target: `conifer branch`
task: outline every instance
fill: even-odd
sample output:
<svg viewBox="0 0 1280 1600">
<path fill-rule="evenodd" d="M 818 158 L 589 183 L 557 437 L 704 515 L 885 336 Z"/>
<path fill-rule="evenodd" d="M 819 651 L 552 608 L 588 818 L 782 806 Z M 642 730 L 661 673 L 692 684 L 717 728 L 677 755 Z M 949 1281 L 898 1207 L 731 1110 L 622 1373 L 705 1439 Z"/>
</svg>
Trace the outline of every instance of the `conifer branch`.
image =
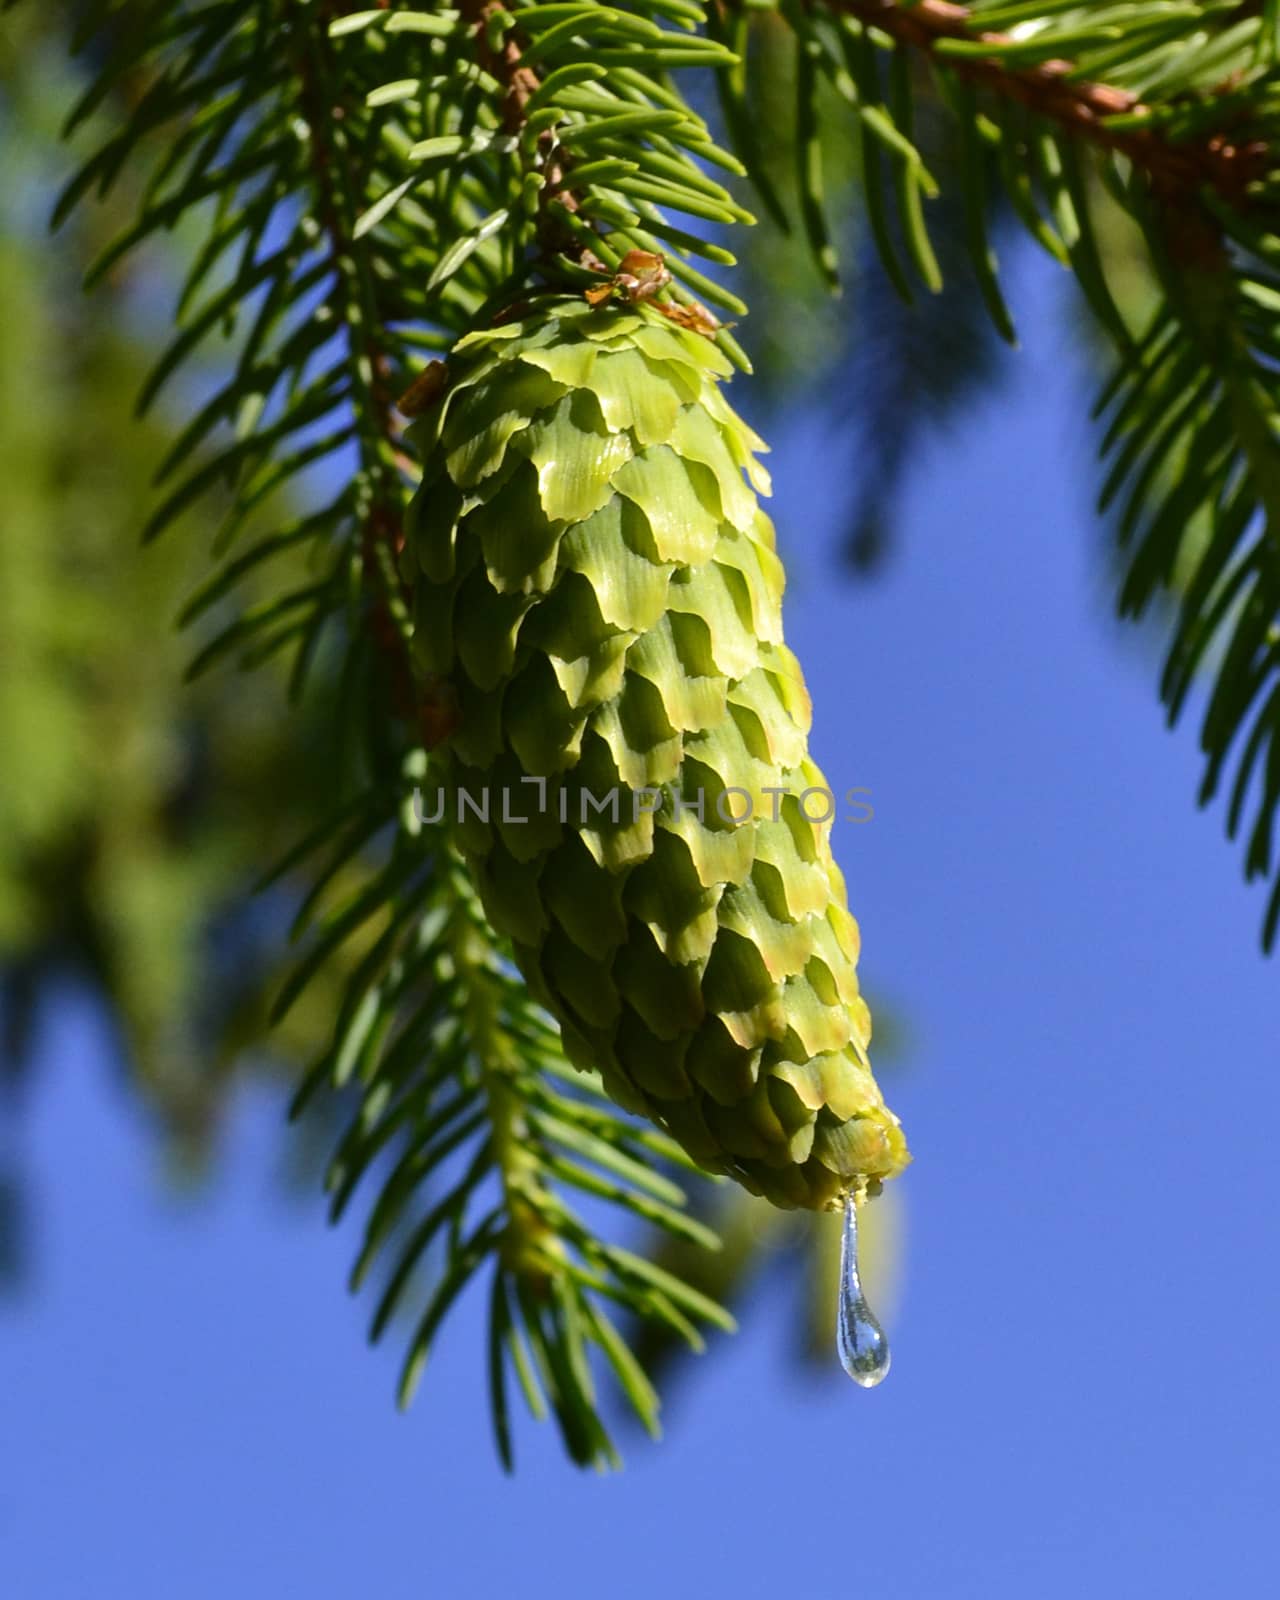
<svg viewBox="0 0 1280 1600">
<path fill-rule="evenodd" d="M 1014 339 L 991 241 L 991 182 L 999 174 L 1008 208 L 1038 242 L 1070 269 L 1120 357 L 1098 412 L 1110 412 L 1102 448 L 1108 464 L 1099 509 L 1115 508 L 1125 563 L 1119 608 L 1138 615 L 1161 589 L 1173 591 L 1177 617 L 1160 690 L 1173 721 L 1203 670 L 1213 675 L 1201 735 L 1207 761 L 1201 799 L 1214 796 L 1228 762 L 1235 765 L 1226 829 L 1233 838 L 1253 807 L 1245 876 L 1274 879 L 1262 932 L 1266 948 L 1280 935 L 1280 871 L 1273 831 L 1280 808 L 1280 426 L 1273 379 L 1280 348 L 1280 235 L 1276 11 L 1251 4 L 1041 6 L 1021 0 L 919 0 L 914 5 L 887 0 L 800 0 L 782 7 L 807 75 L 816 67 L 856 115 L 866 216 L 889 280 L 910 301 L 915 277 L 932 291 L 942 286 L 926 217 L 939 188 L 913 133 L 917 99 L 935 89 L 958 134 L 959 159 L 950 181 L 961 202 L 973 281 L 999 333 Z M 1097 227 L 1103 191 L 1143 236 L 1160 306 L 1141 337 L 1113 294 Z M 802 150 L 799 208 L 815 261 L 831 275 L 821 191 L 822 161 L 814 117 L 797 112 L 794 129 Z M 739 85 L 730 121 L 739 126 L 746 110 Z M 911 75 L 909 59 L 927 62 L 929 73 Z"/>
<path fill-rule="evenodd" d="M 315 202 L 327 238 L 342 303 L 337 321 L 349 348 L 353 406 L 359 443 L 361 484 L 356 507 L 362 568 L 370 600 L 370 631 L 389 663 L 396 710 L 401 717 L 413 717 L 415 697 L 407 648 L 408 632 L 405 589 L 395 567 L 404 545 L 404 517 L 408 480 L 389 378 L 390 363 L 384 342 L 388 320 L 367 257 L 354 234 L 361 199 L 346 142 L 346 127 L 351 110 L 334 69 L 328 25 L 351 6 L 324 4 L 314 10 L 294 0 L 286 0 L 288 21 L 295 36 L 300 109 L 306 123 Z"/>
<path fill-rule="evenodd" d="M 935 59 L 959 77 L 995 95 L 1021 105 L 1084 142 L 1129 158 L 1165 198 L 1190 200 L 1204 184 L 1232 203 L 1239 203 L 1250 183 L 1265 172 L 1270 155 L 1269 145 L 1257 138 L 1238 143 L 1226 129 L 1216 128 L 1204 137 L 1185 141 L 1171 139 L 1160 129 L 1153 109 L 1129 90 L 1080 77 L 1074 61 L 1058 57 L 1021 64 L 1037 50 L 1035 34 L 1024 37 L 983 27 L 981 16 L 971 7 L 948 0 L 919 0 L 907 5 L 898 0 L 828 0 L 832 8 L 877 29 L 897 43 Z M 1256 13 L 1257 5 L 1241 4 L 1236 9 L 1241 17 Z"/>
</svg>

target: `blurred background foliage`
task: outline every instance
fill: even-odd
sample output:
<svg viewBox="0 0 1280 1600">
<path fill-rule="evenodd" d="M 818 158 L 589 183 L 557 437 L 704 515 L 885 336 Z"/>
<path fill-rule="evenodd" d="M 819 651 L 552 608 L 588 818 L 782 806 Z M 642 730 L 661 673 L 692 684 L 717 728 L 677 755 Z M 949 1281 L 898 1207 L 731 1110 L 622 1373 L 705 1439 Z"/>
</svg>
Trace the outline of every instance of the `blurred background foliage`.
<svg viewBox="0 0 1280 1600">
<path fill-rule="evenodd" d="M 75 161 L 58 139 L 61 121 L 96 63 L 65 54 L 77 7 L 63 0 L 0 14 L 0 134 L 8 178 L 0 193 L 0 1025 L 0 1289 L 21 1272 L 20 1102 L 37 1060 L 42 1021 L 73 985 L 89 991 L 113 1023 L 121 1083 L 156 1124 L 157 1146 L 175 1178 L 192 1181 L 214 1156 L 230 1096 L 245 1073 L 278 1078 L 282 1096 L 324 1044 L 332 1021 L 323 988 L 314 985 L 274 1032 L 266 1024 L 290 920 L 306 888 L 288 879 L 255 896 L 252 885 L 340 799 L 353 774 L 353 753 L 335 746 L 335 697 L 345 691 L 322 659 L 302 708 L 289 707 L 284 672 L 216 670 L 185 682 L 193 644 L 173 627 L 218 537 L 218 506 L 203 499 L 164 540 L 144 550 L 138 541 L 156 468 L 180 430 L 162 406 L 138 422 L 133 401 L 168 325 L 183 238 L 130 259 L 89 299 L 79 289 L 84 264 L 132 211 L 128 180 L 48 244 L 45 229 L 50 198 Z M 790 71 L 777 70 L 794 37 L 775 15 L 757 15 L 748 64 L 773 212 L 741 241 L 746 298 L 759 308 L 742 334 L 759 374 L 745 403 L 775 429 L 800 400 L 842 453 L 848 514 L 842 555 L 851 574 L 873 575 L 891 552 L 894 506 L 913 457 L 930 433 L 995 389 L 1005 368 L 1004 349 L 982 304 L 949 171 L 959 158 L 940 117 L 925 116 L 916 132 L 944 191 L 930 215 L 945 290 L 903 301 L 860 204 L 862 150 L 853 120 L 828 86 L 820 104 L 825 186 L 835 220 L 843 283 L 836 299 L 795 226 L 798 208 Z M 796 1349 L 828 1363 L 838 1246 L 835 1218 L 781 1214 L 732 1187 L 704 1184 L 695 1199 L 726 1244 L 718 1256 L 656 1236 L 650 1251 L 714 1297 L 733 1305 L 755 1288 L 784 1286 L 796 1305 Z M 896 1192 L 866 1213 L 866 1279 L 890 1302 L 902 1224 Z M 1150 290 L 1118 213 L 1102 211 L 1100 232 L 1113 282 L 1139 311 Z M 313 1181 L 343 1109 L 331 1103 L 293 1133 L 292 1168 Z M 907 1055 L 881 1005 L 877 1012 L 877 1063 L 896 1069 Z M 650 1326 L 634 1334 L 650 1369 L 674 1359 L 675 1345 Z M 1082 346 L 1090 339 L 1064 273 L 1064 304 Z M 114 92 L 135 102 L 146 86 L 125 77 Z M 996 216 L 994 240 L 1011 236 Z"/>
<path fill-rule="evenodd" d="M 249 896 L 249 887 L 340 791 L 342 752 L 333 749 L 324 686 L 286 720 L 284 684 L 270 674 L 215 673 L 184 683 L 193 645 L 173 624 L 206 568 L 219 510 L 208 501 L 188 515 L 174 537 L 144 551 L 137 536 L 155 470 L 178 431 L 162 410 L 139 422 L 133 404 L 164 326 L 173 287 L 163 257 L 118 272 L 92 301 L 79 288 L 85 262 L 130 206 L 129 192 L 81 218 L 50 249 L 45 236 L 49 198 L 65 170 L 58 125 L 80 84 L 66 60 L 67 7 L 49 6 L 8 13 L 0 24 L 0 133 L 9 178 L 0 205 L 0 629 L 0 946 L 5 1108 L 13 1113 L 36 1054 L 42 1015 L 69 983 L 88 987 L 107 1009 L 118 1037 L 117 1065 L 154 1119 L 174 1173 L 192 1177 L 211 1153 L 237 1066 L 292 1076 L 329 1026 L 319 1000 L 297 1006 L 284 1029 L 266 1038 L 267 1006 L 279 976 L 282 904 Z M 10 1182 L 5 1216 L 19 1229 L 21 1207 Z M 19 1258 L 12 1238 L 0 1259 Z"/>
</svg>

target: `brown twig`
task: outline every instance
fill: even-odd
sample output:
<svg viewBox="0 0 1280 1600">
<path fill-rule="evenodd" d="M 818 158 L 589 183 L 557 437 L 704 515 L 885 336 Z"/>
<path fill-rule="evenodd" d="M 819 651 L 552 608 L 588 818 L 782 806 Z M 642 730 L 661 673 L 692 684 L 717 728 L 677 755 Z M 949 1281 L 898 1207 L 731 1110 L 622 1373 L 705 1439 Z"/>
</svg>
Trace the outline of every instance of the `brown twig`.
<svg viewBox="0 0 1280 1600">
<path fill-rule="evenodd" d="M 476 39 L 478 64 L 504 86 L 503 122 L 508 134 L 520 134 L 526 121 L 528 101 L 539 86 L 540 79 L 533 69 L 523 65 L 521 47 L 513 31 L 505 33 L 500 51 L 490 49 L 487 36 L 487 25 L 492 16 L 505 9 L 498 0 L 465 0 L 461 8 L 462 15 L 473 23 Z"/>
<path fill-rule="evenodd" d="M 501 48 L 495 51 L 489 44 L 487 26 L 490 17 L 505 9 L 499 0 L 463 0 L 460 13 L 473 24 L 477 63 L 504 87 L 503 124 L 507 134 L 519 135 L 526 124 L 528 103 L 541 81 L 537 71 L 523 63 L 522 48 L 518 34 L 512 29 L 504 35 Z M 577 211 L 577 198 L 564 183 L 565 172 L 562 166 L 553 160 L 547 164 L 544 195 L 554 195 L 567 210 Z M 564 237 L 542 217 L 539 232 L 550 237 L 555 249 L 572 253 L 581 252 L 581 245 L 570 237 Z M 555 133 L 548 127 L 538 138 L 543 150 L 554 151 Z"/>
</svg>

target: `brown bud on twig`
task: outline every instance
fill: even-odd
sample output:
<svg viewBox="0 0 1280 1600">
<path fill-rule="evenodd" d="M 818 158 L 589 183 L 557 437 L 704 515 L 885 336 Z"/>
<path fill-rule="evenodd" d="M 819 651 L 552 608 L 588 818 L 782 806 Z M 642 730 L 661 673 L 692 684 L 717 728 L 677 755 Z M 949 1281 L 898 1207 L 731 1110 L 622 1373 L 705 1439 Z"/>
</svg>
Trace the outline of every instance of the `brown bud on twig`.
<svg viewBox="0 0 1280 1600">
<path fill-rule="evenodd" d="M 431 362 L 396 402 L 397 409 L 408 419 L 423 415 L 439 398 L 447 387 L 449 374 L 447 365 L 442 359 Z"/>
</svg>

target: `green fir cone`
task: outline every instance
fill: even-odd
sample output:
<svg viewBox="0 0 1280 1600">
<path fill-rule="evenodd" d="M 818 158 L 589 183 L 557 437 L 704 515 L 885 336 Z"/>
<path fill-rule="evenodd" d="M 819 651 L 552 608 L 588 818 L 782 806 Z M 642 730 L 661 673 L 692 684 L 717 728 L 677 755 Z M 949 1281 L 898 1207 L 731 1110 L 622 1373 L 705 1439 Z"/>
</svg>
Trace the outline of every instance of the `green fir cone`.
<svg viewBox="0 0 1280 1600">
<path fill-rule="evenodd" d="M 549 299 L 522 317 L 462 339 L 449 361 L 447 388 L 413 429 L 426 469 L 410 522 L 420 663 L 452 709 L 424 808 L 448 815 L 494 926 L 509 937 L 532 993 L 557 1017 L 574 1064 L 598 1070 L 614 1099 L 666 1128 L 697 1162 L 784 1206 L 825 1207 L 899 1172 L 909 1159 L 898 1121 L 885 1106 L 868 1064 L 870 1017 L 857 985 L 858 934 L 828 840 L 830 792 L 806 751 L 811 704 L 781 629 L 782 574 L 771 524 L 756 499 L 769 483 L 754 454 L 765 446 L 730 409 L 718 386 L 730 367 L 712 341 L 643 308 Z"/>
</svg>

